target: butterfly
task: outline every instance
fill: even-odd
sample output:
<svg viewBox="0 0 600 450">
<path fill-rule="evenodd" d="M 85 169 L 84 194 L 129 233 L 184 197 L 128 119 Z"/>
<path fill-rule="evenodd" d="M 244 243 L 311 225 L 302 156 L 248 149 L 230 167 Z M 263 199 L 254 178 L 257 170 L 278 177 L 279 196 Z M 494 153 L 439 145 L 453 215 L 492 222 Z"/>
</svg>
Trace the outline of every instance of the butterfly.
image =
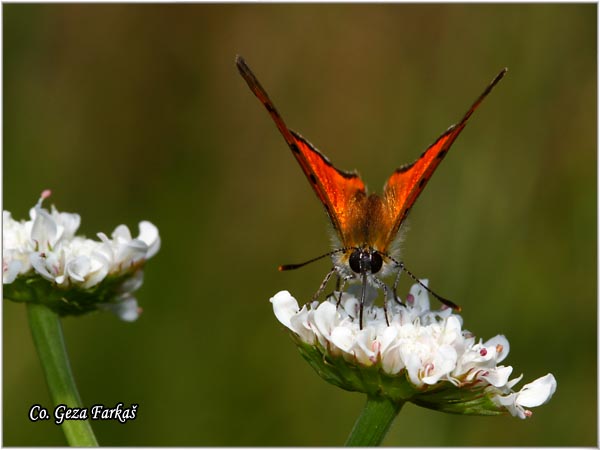
<svg viewBox="0 0 600 450">
<path fill-rule="evenodd" d="M 319 297 L 334 273 L 342 283 L 341 292 L 346 281 L 357 280 L 362 283 L 360 303 L 360 328 L 363 323 L 363 309 L 368 285 L 381 288 L 385 294 L 384 305 L 390 294 L 389 288 L 381 279 L 396 269 L 397 273 L 393 288 L 393 296 L 397 300 L 396 291 L 400 274 L 404 271 L 440 301 L 452 309 L 460 311 L 460 306 L 434 293 L 407 269 L 402 262 L 394 257 L 394 246 L 401 227 L 424 188 L 475 110 L 507 72 L 506 68 L 502 69 L 472 105 L 458 123 L 450 127 L 412 163 L 402 166 L 394 171 L 385 184 L 382 195 L 368 193 L 365 185 L 357 173 L 339 170 L 314 146 L 298 133 L 289 129 L 266 92 L 241 56 L 236 56 L 236 63 L 238 70 L 252 91 L 264 106 L 287 143 L 314 191 L 323 205 L 339 240 L 339 245 L 332 251 L 303 263 L 279 266 L 279 270 L 289 270 L 298 268 L 327 256 L 331 257 L 333 266 L 326 276 L 313 298 Z"/>
</svg>

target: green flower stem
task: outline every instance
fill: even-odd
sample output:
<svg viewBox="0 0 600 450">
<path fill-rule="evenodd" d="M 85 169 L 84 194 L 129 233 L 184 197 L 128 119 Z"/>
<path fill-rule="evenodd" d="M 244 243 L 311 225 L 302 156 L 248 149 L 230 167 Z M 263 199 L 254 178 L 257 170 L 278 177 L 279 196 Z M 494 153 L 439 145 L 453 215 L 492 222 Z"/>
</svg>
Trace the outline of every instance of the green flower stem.
<svg viewBox="0 0 600 450">
<path fill-rule="evenodd" d="M 43 304 L 27 303 L 28 317 L 34 343 L 38 352 L 54 406 L 64 404 L 71 408 L 82 408 L 82 404 L 71 369 L 63 337 L 63 331 L 60 319 L 56 313 Z M 69 445 L 81 447 L 99 446 L 90 424 L 89 420 L 65 420 L 61 426 Z"/>
<path fill-rule="evenodd" d="M 387 398 L 379 396 L 368 396 L 366 404 L 355 424 L 345 444 L 347 446 L 376 446 L 380 445 L 388 431 L 391 424 L 403 406 L 403 402 L 394 402 Z"/>
</svg>

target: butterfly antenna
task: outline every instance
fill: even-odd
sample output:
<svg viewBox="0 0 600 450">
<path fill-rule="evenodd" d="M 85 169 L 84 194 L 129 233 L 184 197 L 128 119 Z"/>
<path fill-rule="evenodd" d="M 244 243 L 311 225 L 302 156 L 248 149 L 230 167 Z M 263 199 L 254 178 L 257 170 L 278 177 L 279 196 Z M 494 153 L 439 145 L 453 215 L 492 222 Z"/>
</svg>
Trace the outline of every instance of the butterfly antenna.
<svg viewBox="0 0 600 450">
<path fill-rule="evenodd" d="M 405 272 L 416 282 L 434 297 L 443 304 L 449 307 L 455 311 L 459 313 L 462 309 L 460 306 L 449 300 L 437 294 L 429 288 L 423 283 L 411 272 L 405 267 L 404 263 L 396 260 L 388 255 L 385 255 L 393 261 L 396 265 L 398 267 Z"/>
<path fill-rule="evenodd" d="M 294 270 L 326 257 L 338 253 L 346 251 L 348 249 L 342 248 L 336 249 L 327 253 L 311 259 L 302 263 L 296 264 L 287 264 L 278 266 L 278 270 L 281 271 Z"/>
</svg>

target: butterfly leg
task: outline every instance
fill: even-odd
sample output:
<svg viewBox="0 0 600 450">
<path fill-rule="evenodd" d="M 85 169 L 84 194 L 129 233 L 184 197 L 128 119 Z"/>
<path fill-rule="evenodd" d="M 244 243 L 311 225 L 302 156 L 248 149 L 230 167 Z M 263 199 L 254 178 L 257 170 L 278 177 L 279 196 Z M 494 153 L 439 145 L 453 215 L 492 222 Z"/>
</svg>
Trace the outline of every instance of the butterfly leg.
<svg viewBox="0 0 600 450">
<path fill-rule="evenodd" d="M 418 284 L 443 304 L 457 312 L 462 311 L 460 306 L 445 298 L 440 296 L 430 289 L 424 284 L 411 272 L 405 267 L 403 262 L 396 262 L 397 266 L 403 271 L 404 271 Z"/>
<path fill-rule="evenodd" d="M 397 293 L 397 289 L 402 271 L 402 269 L 400 265 L 393 287 L 393 293 L 394 299 L 398 304 L 402 304 L 402 303 L 399 299 Z"/>
<path fill-rule="evenodd" d="M 379 279 L 374 277 L 375 280 L 379 287 L 381 287 L 384 292 L 384 300 L 383 304 L 384 314 L 387 327 L 388 326 L 390 325 L 388 318 L 387 304 L 389 295 L 389 289 L 387 285 L 382 281 Z"/>
<path fill-rule="evenodd" d="M 318 289 L 313 296 L 311 301 L 313 301 L 317 300 L 324 290 L 332 275 L 336 272 L 336 268 L 334 266 L 326 275 Z"/>
<path fill-rule="evenodd" d="M 347 282 L 350 277 L 342 277 L 344 278 L 340 278 L 337 280 L 342 282 L 340 284 L 338 287 L 338 294 L 339 292 L 338 299 L 336 305 L 336 307 L 339 307 L 341 303 L 343 291 Z"/>
<path fill-rule="evenodd" d="M 341 276 L 338 274 L 336 274 L 336 285 L 335 289 L 326 295 L 326 299 L 329 299 L 330 297 L 335 299 L 335 293 L 337 290 L 338 292 L 340 288 Z"/>
</svg>

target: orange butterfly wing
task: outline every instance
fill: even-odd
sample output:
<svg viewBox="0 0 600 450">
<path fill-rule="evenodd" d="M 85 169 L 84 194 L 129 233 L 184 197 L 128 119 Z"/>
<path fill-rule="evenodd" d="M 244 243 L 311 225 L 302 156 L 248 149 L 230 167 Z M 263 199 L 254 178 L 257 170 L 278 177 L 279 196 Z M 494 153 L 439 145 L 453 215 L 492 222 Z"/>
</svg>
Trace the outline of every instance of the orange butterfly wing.
<svg viewBox="0 0 600 450">
<path fill-rule="evenodd" d="M 341 171 L 335 168 L 328 159 L 298 133 L 290 131 L 296 142 L 289 144 L 293 153 L 317 195 L 323 204 L 336 230 L 345 246 L 353 245 L 354 240 L 351 235 L 356 226 L 357 219 L 364 210 L 365 201 L 367 197 L 364 184 L 357 174 Z"/>
<path fill-rule="evenodd" d="M 394 239 L 402 223 L 436 169 L 448 152 L 452 144 L 464 128 L 471 115 L 505 74 L 508 69 L 503 69 L 492 81 L 486 89 L 473 104 L 458 124 L 452 126 L 444 133 L 413 163 L 397 169 L 388 180 L 384 188 L 383 205 L 383 217 L 381 217 L 380 231 L 374 244 L 380 251 L 385 251 Z"/>
<path fill-rule="evenodd" d="M 350 233 L 357 229 L 355 222 L 362 214 L 367 196 L 364 184 L 357 174 L 344 172 L 335 168 L 328 159 L 303 137 L 288 128 L 272 102 L 242 57 L 238 56 L 235 61 L 240 73 L 252 91 L 265 107 L 289 146 L 314 190 L 324 206 L 333 225 L 345 246 L 354 241 Z"/>
</svg>

